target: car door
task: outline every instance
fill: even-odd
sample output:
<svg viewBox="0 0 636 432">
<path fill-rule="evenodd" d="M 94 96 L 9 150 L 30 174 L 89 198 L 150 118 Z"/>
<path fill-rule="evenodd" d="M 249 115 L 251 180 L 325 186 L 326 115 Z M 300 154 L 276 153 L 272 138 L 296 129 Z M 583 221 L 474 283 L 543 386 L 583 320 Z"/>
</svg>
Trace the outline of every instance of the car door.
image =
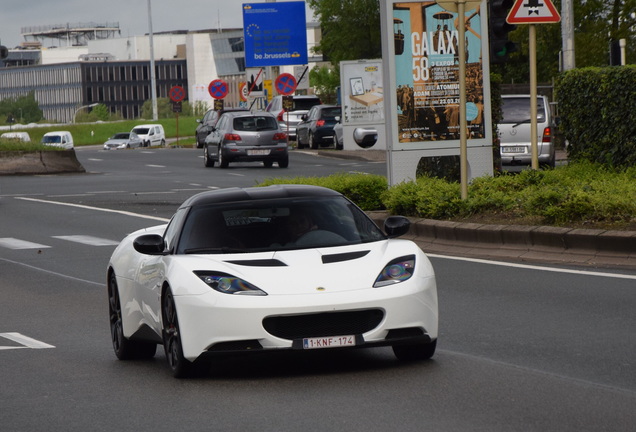
<svg viewBox="0 0 636 432">
<path fill-rule="evenodd" d="M 316 109 L 312 107 L 308 113 L 307 113 L 305 117 L 297 126 L 296 131 L 297 135 L 297 139 L 303 144 L 308 144 L 308 132 L 310 128 L 312 118 L 315 114 Z"/>
</svg>

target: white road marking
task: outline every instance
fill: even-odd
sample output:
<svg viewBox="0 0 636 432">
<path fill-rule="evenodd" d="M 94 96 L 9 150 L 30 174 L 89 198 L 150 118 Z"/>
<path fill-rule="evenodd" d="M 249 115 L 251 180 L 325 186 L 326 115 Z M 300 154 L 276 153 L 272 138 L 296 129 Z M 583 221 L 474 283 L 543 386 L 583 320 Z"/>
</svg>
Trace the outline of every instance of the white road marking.
<svg viewBox="0 0 636 432">
<path fill-rule="evenodd" d="M 470 258 L 451 256 L 447 256 L 435 254 L 426 254 L 427 256 L 444 259 L 450 259 L 458 261 L 464 261 L 501 266 L 534 270 L 582 275 L 616 278 L 623 279 L 632 279 L 636 280 L 636 275 L 632 275 L 616 273 L 610 273 L 590 271 L 558 268 L 547 267 L 536 265 L 531 265 L 487 260 L 483 259 Z"/>
<path fill-rule="evenodd" d="M 0 246 L 10 249 L 18 250 L 25 249 L 37 249 L 50 248 L 50 246 L 45 245 L 26 241 L 14 238 L 0 238 Z"/>
<path fill-rule="evenodd" d="M 55 348 L 55 346 L 45 343 L 23 335 L 19 333 L 11 332 L 6 333 L 0 333 L 0 337 L 8 339 L 18 343 L 23 346 L 0 346 L 0 350 L 16 349 L 29 348 L 36 349 L 40 349 Z"/>
<path fill-rule="evenodd" d="M 0 261 L 6 262 L 39 271 L 49 274 L 64 278 L 102 287 L 104 286 L 104 282 L 96 282 L 67 275 L 37 267 L 30 265 L 24 263 L 2 258 L 0 258 Z"/>
<path fill-rule="evenodd" d="M 83 235 L 69 235 L 67 236 L 51 236 L 54 238 L 60 239 L 92 246 L 109 246 L 118 245 L 119 242 L 101 238 L 91 236 Z"/>
<path fill-rule="evenodd" d="M 163 165 L 158 165 L 148 164 L 144 166 L 155 168 L 163 168 L 167 167 Z"/>
<path fill-rule="evenodd" d="M 68 203 L 54 201 L 23 197 L 17 197 L 14 199 L 18 199 L 22 200 L 50 204 L 79 208 L 110 213 L 114 213 L 123 215 L 136 217 L 164 222 L 164 223 L 170 220 L 165 218 L 154 216 L 146 215 L 130 212 L 118 210 L 95 207 L 85 205 Z"/>
</svg>

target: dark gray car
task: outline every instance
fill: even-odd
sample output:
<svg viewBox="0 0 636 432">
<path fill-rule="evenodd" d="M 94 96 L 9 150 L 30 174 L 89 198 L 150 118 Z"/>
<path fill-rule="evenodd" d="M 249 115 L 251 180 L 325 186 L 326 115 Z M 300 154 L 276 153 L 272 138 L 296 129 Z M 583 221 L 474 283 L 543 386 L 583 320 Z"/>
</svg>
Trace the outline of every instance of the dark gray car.
<svg viewBox="0 0 636 432">
<path fill-rule="evenodd" d="M 261 161 L 267 167 L 271 167 L 275 161 L 281 169 L 288 167 L 288 141 L 287 136 L 281 129 L 276 119 L 272 114 L 265 112 L 225 112 L 219 119 L 216 125 L 205 139 L 204 150 L 204 162 L 206 167 L 213 167 L 217 161 L 221 168 L 227 168 L 230 162 L 238 162 Z"/>
</svg>

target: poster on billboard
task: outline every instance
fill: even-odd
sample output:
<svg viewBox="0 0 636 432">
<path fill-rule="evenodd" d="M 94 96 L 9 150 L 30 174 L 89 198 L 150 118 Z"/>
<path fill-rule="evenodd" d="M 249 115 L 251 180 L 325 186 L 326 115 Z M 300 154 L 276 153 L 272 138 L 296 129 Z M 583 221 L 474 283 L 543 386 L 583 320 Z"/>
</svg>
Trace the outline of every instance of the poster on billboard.
<svg viewBox="0 0 636 432">
<path fill-rule="evenodd" d="M 482 15 L 480 6 L 469 8 L 461 21 L 457 12 L 449 12 L 434 2 L 395 2 L 393 6 L 393 21 L 395 76 L 395 87 L 397 102 L 397 135 L 395 144 L 400 148 L 427 148 L 424 146 L 447 141 L 455 141 L 460 139 L 459 99 L 459 36 L 458 27 L 462 20 L 465 29 L 466 63 L 466 107 L 468 140 L 483 140 L 487 136 L 486 129 L 484 68 L 482 62 Z M 484 35 L 488 33 L 484 24 Z"/>
<path fill-rule="evenodd" d="M 367 124 L 382 123 L 384 119 L 384 92 L 382 86 L 382 60 L 361 60 L 359 61 L 346 61 L 340 63 L 341 79 L 341 98 L 343 110 L 343 124 Z"/>
</svg>

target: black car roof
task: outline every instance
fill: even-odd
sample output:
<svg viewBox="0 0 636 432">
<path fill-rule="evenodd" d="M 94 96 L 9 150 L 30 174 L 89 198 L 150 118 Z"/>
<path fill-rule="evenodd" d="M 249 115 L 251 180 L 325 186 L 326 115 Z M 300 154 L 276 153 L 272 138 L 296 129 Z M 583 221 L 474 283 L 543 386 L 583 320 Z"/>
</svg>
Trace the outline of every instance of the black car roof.
<svg viewBox="0 0 636 432">
<path fill-rule="evenodd" d="M 274 185 L 266 187 L 232 188 L 228 188 L 202 192 L 191 197 L 184 202 L 180 207 L 187 207 L 219 203 L 226 203 L 255 200 L 272 199 L 272 200 L 285 198 L 308 197 L 341 196 L 341 194 L 331 189 L 317 186 L 303 185 Z"/>
</svg>

